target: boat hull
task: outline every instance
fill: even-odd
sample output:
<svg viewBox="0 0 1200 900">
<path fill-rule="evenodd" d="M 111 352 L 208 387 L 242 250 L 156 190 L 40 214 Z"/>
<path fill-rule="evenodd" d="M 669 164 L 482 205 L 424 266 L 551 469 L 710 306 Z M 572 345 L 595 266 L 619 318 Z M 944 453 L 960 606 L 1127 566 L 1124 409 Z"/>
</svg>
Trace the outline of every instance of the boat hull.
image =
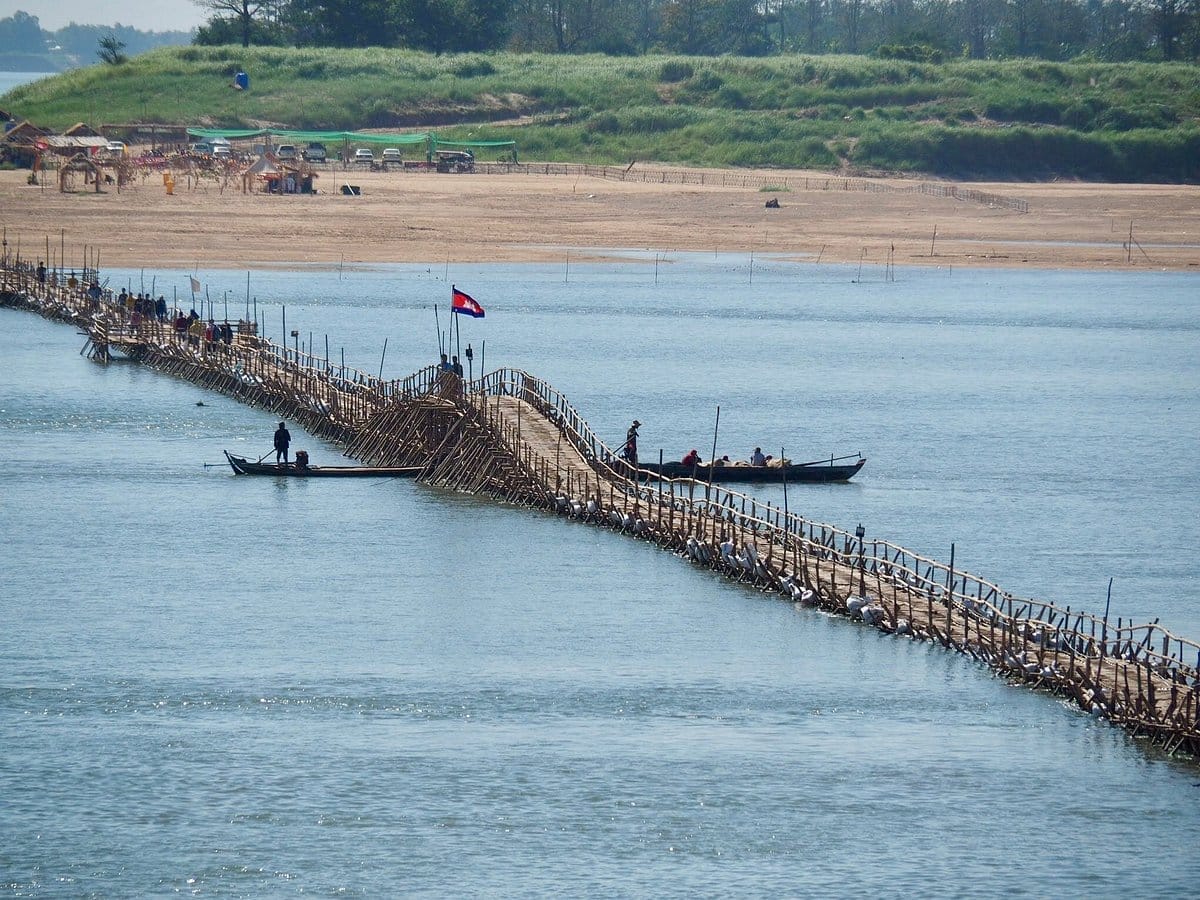
<svg viewBox="0 0 1200 900">
<path fill-rule="evenodd" d="M 415 477 L 422 471 L 421 467 L 333 467 L 311 466 L 299 468 L 294 464 L 282 464 L 257 462 L 233 455 L 225 451 L 226 457 L 235 474 L 302 478 L 363 477 Z"/>
<path fill-rule="evenodd" d="M 652 463 L 640 463 L 639 468 L 650 475 L 671 478 L 693 478 L 698 481 L 728 483 L 823 483 L 848 481 L 861 470 L 866 461 L 865 457 L 851 464 L 842 465 L 825 462 L 793 465 L 784 467 L 733 465 L 712 467 L 705 465 L 686 467 L 680 462 Z"/>
</svg>

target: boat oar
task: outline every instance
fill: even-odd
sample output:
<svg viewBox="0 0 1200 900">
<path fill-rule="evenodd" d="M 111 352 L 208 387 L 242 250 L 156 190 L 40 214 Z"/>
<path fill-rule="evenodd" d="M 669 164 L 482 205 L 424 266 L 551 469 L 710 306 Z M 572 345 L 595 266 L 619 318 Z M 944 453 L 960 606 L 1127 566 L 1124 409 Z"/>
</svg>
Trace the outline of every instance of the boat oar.
<svg viewBox="0 0 1200 900">
<path fill-rule="evenodd" d="M 257 463 L 262 463 L 263 460 L 272 453 L 276 452 L 273 447 L 260 457 L 257 461 Z"/>
</svg>

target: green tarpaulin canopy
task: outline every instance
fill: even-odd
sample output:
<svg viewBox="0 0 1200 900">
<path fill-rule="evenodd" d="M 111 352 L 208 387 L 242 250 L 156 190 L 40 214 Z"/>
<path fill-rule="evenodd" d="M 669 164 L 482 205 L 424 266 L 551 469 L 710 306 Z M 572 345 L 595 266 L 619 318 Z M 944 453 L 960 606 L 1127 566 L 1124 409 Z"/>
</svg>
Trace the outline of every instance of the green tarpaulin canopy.
<svg viewBox="0 0 1200 900">
<path fill-rule="evenodd" d="M 260 137 L 271 137 L 296 142 L 338 143 L 342 142 L 396 145 L 426 144 L 432 138 L 429 133 L 382 134 L 338 131 L 307 131 L 272 129 L 243 130 L 188 128 L 189 136 L 207 140 L 222 138 L 229 140 L 247 140 Z"/>
<path fill-rule="evenodd" d="M 269 137 L 277 141 L 335 144 L 344 142 L 355 144 L 371 144 L 392 146 L 409 145 L 425 145 L 427 158 L 432 159 L 433 153 L 440 147 L 459 149 L 484 148 L 501 148 L 512 150 L 512 159 L 516 161 L 516 142 L 509 140 L 453 140 L 441 139 L 431 132 L 382 134 L 342 131 L 308 131 L 273 129 L 252 130 L 188 128 L 189 136 L 203 140 L 246 140 Z"/>
</svg>

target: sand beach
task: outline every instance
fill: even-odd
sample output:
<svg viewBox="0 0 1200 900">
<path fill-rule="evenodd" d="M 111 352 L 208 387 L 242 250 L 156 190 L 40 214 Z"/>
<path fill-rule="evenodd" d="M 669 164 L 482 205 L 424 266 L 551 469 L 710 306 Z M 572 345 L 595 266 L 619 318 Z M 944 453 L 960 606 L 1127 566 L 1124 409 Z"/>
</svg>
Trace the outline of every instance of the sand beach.
<svg viewBox="0 0 1200 900">
<path fill-rule="evenodd" d="M 101 266 L 240 268 L 339 263 L 477 261 L 545 261 L 564 258 L 605 258 L 605 249 L 631 248 L 648 251 L 704 250 L 787 254 L 799 259 L 905 265 L 1187 270 L 1200 268 L 1200 187 L 1180 185 L 1124 185 L 1081 183 L 973 183 L 962 187 L 1028 202 L 1028 213 L 978 201 L 920 194 L 835 189 L 847 183 L 825 173 L 760 172 L 791 183 L 789 191 L 764 191 L 758 187 L 657 183 L 573 175 L 346 171 L 332 166 L 319 174 L 316 195 L 275 195 L 243 191 L 240 177 L 191 179 L 180 173 L 169 196 L 158 172 L 151 172 L 119 190 L 60 192 L 52 176 L 41 185 L 27 184 L 28 171 L 0 171 L 0 218 L 11 249 L 20 240 L 23 256 L 44 254 L 46 244 L 65 246 L 68 266 L 88 247 L 99 252 Z M 361 196 L 345 196 L 338 190 L 344 182 L 360 186 Z M 874 184 L 904 188 L 915 181 L 880 179 Z"/>
</svg>

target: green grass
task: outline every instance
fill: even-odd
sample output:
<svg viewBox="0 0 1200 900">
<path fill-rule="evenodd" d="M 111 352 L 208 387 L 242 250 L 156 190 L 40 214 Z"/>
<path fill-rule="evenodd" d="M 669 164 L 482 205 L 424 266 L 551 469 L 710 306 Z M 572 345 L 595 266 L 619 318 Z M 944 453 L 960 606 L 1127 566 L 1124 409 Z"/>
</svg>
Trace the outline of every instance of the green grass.
<svg viewBox="0 0 1200 900">
<path fill-rule="evenodd" d="M 772 58 L 499 54 L 433 55 L 403 50 L 186 47 L 154 50 L 118 67 L 93 66 L 19 88 L 0 99 L 0 107 L 50 127 L 144 121 L 223 127 L 284 127 L 323 130 L 408 127 L 435 131 L 446 139 L 516 139 L 522 159 L 623 164 L 636 160 L 699 165 L 879 170 L 990 178 L 1082 177 L 1137 181 L 1200 181 L 1200 79 L 1189 65 L 958 61 L 929 63 L 847 56 L 781 56 Z M 238 70 L 250 73 L 251 90 L 239 93 L 229 85 Z M 521 116 L 521 124 L 487 124 Z"/>
</svg>

